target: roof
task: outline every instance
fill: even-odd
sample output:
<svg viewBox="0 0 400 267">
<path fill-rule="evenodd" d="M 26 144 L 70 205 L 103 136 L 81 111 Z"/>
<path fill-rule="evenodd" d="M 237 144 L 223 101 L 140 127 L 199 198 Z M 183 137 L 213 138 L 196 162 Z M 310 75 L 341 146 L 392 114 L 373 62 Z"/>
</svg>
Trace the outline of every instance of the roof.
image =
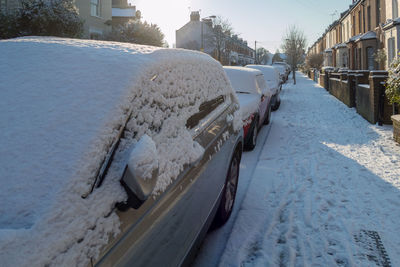
<svg viewBox="0 0 400 267">
<path fill-rule="evenodd" d="M 360 38 L 362 34 L 358 34 L 358 35 L 353 36 L 348 40 L 348 44 L 350 42 L 354 42 Z"/>
<path fill-rule="evenodd" d="M 332 47 L 336 49 L 341 48 L 347 48 L 347 44 L 345 43 L 340 43 L 333 46 L 335 47 Z"/>
<path fill-rule="evenodd" d="M 377 36 L 376 32 L 372 31 L 368 31 L 370 32 L 366 32 L 366 33 L 361 35 L 359 38 L 360 39 L 355 40 L 357 41 L 355 42 L 368 40 L 375 39 L 377 38 Z"/>
</svg>

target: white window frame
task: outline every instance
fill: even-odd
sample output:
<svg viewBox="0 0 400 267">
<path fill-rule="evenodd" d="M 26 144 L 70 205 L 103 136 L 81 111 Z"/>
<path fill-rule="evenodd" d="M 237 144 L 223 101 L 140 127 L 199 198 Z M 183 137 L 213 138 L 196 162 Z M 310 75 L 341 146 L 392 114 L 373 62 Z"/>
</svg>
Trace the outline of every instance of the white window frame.
<svg viewBox="0 0 400 267">
<path fill-rule="evenodd" d="M 90 0 L 90 8 L 91 16 L 97 17 L 101 17 L 101 0 Z"/>
</svg>

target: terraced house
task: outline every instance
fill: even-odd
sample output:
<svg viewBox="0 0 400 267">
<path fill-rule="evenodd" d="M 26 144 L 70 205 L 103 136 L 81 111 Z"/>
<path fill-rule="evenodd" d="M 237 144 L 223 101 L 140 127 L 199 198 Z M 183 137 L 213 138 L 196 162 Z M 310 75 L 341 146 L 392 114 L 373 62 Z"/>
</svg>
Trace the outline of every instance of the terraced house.
<svg viewBox="0 0 400 267">
<path fill-rule="evenodd" d="M 309 48 L 308 55 L 316 52 L 315 46 L 326 47 L 324 51 L 320 51 L 324 56 L 324 66 L 330 66 L 340 68 L 347 68 L 353 70 L 369 70 L 384 69 L 387 65 L 380 66 L 375 59 L 377 51 L 386 47 L 387 41 L 385 41 L 386 36 L 385 27 L 387 17 L 386 15 L 390 0 L 359 0 L 353 2 L 349 7 L 349 9 L 340 14 L 340 18 L 331 24 L 327 29 L 322 37 Z M 394 35 L 394 29 L 390 32 Z M 396 24 L 392 22 L 393 28 Z M 392 27 L 388 24 L 387 28 Z"/>
</svg>

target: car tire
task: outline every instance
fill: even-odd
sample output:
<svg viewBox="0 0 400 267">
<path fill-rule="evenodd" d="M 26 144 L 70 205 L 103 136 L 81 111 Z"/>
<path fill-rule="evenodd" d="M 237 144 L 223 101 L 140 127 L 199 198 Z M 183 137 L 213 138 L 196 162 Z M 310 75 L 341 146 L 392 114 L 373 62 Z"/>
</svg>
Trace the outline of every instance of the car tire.
<svg viewBox="0 0 400 267">
<path fill-rule="evenodd" d="M 252 129 L 251 134 L 247 139 L 246 148 L 249 150 L 253 150 L 255 147 L 257 142 L 258 128 L 258 122 L 259 118 L 255 116 Z"/>
<path fill-rule="evenodd" d="M 239 177 L 239 168 L 241 156 L 241 152 L 237 148 L 231 160 L 228 171 L 222 195 L 222 198 L 213 221 L 212 228 L 216 228 L 220 227 L 226 223 L 230 217 L 232 212 L 236 196 L 237 189 Z"/>
<path fill-rule="evenodd" d="M 270 123 L 271 115 L 271 105 L 268 105 L 268 107 L 267 116 L 265 118 L 263 123 L 265 124 L 263 125 L 268 125 Z"/>
<path fill-rule="evenodd" d="M 278 95 L 276 100 L 275 103 L 275 104 L 272 108 L 273 111 L 275 111 L 279 109 L 281 102 L 280 96 Z"/>
</svg>

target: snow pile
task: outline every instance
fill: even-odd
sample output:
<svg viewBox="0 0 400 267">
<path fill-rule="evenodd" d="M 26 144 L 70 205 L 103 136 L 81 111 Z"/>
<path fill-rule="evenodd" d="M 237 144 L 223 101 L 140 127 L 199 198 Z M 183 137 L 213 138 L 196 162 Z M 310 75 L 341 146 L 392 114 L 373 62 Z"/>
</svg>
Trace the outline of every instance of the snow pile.
<svg viewBox="0 0 400 267">
<path fill-rule="evenodd" d="M 204 54 L 181 50 L 166 49 L 109 42 L 39 37 L 28 37 L 0 41 L 0 62 L 7 62 L 0 65 L 0 97 L 3 101 L 0 105 L 0 185 L 0 260 L 3 266 L 41 266 L 45 265 L 86 266 L 91 258 L 97 258 L 102 246 L 107 244 L 109 237 L 119 233 L 119 217 L 112 211 L 116 202 L 124 200 L 126 195 L 119 182 L 123 170 L 136 143 L 143 135 L 147 147 L 152 146 L 152 153 L 141 159 L 153 156 L 156 150 L 160 173 L 154 195 L 160 194 L 177 176 L 185 164 L 191 163 L 202 156 L 203 148 L 193 140 L 189 130 L 185 126 L 187 119 L 198 111 L 200 104 L 222 95 L 229 101 L 237 101 L 235 97 L 231 100 L 232 89 L 219 63 Z M 101 164 L 129 117 L 128 122 L 112 164 L 102 185 L 83 199 L 90 191 Z"/>
</svg>

